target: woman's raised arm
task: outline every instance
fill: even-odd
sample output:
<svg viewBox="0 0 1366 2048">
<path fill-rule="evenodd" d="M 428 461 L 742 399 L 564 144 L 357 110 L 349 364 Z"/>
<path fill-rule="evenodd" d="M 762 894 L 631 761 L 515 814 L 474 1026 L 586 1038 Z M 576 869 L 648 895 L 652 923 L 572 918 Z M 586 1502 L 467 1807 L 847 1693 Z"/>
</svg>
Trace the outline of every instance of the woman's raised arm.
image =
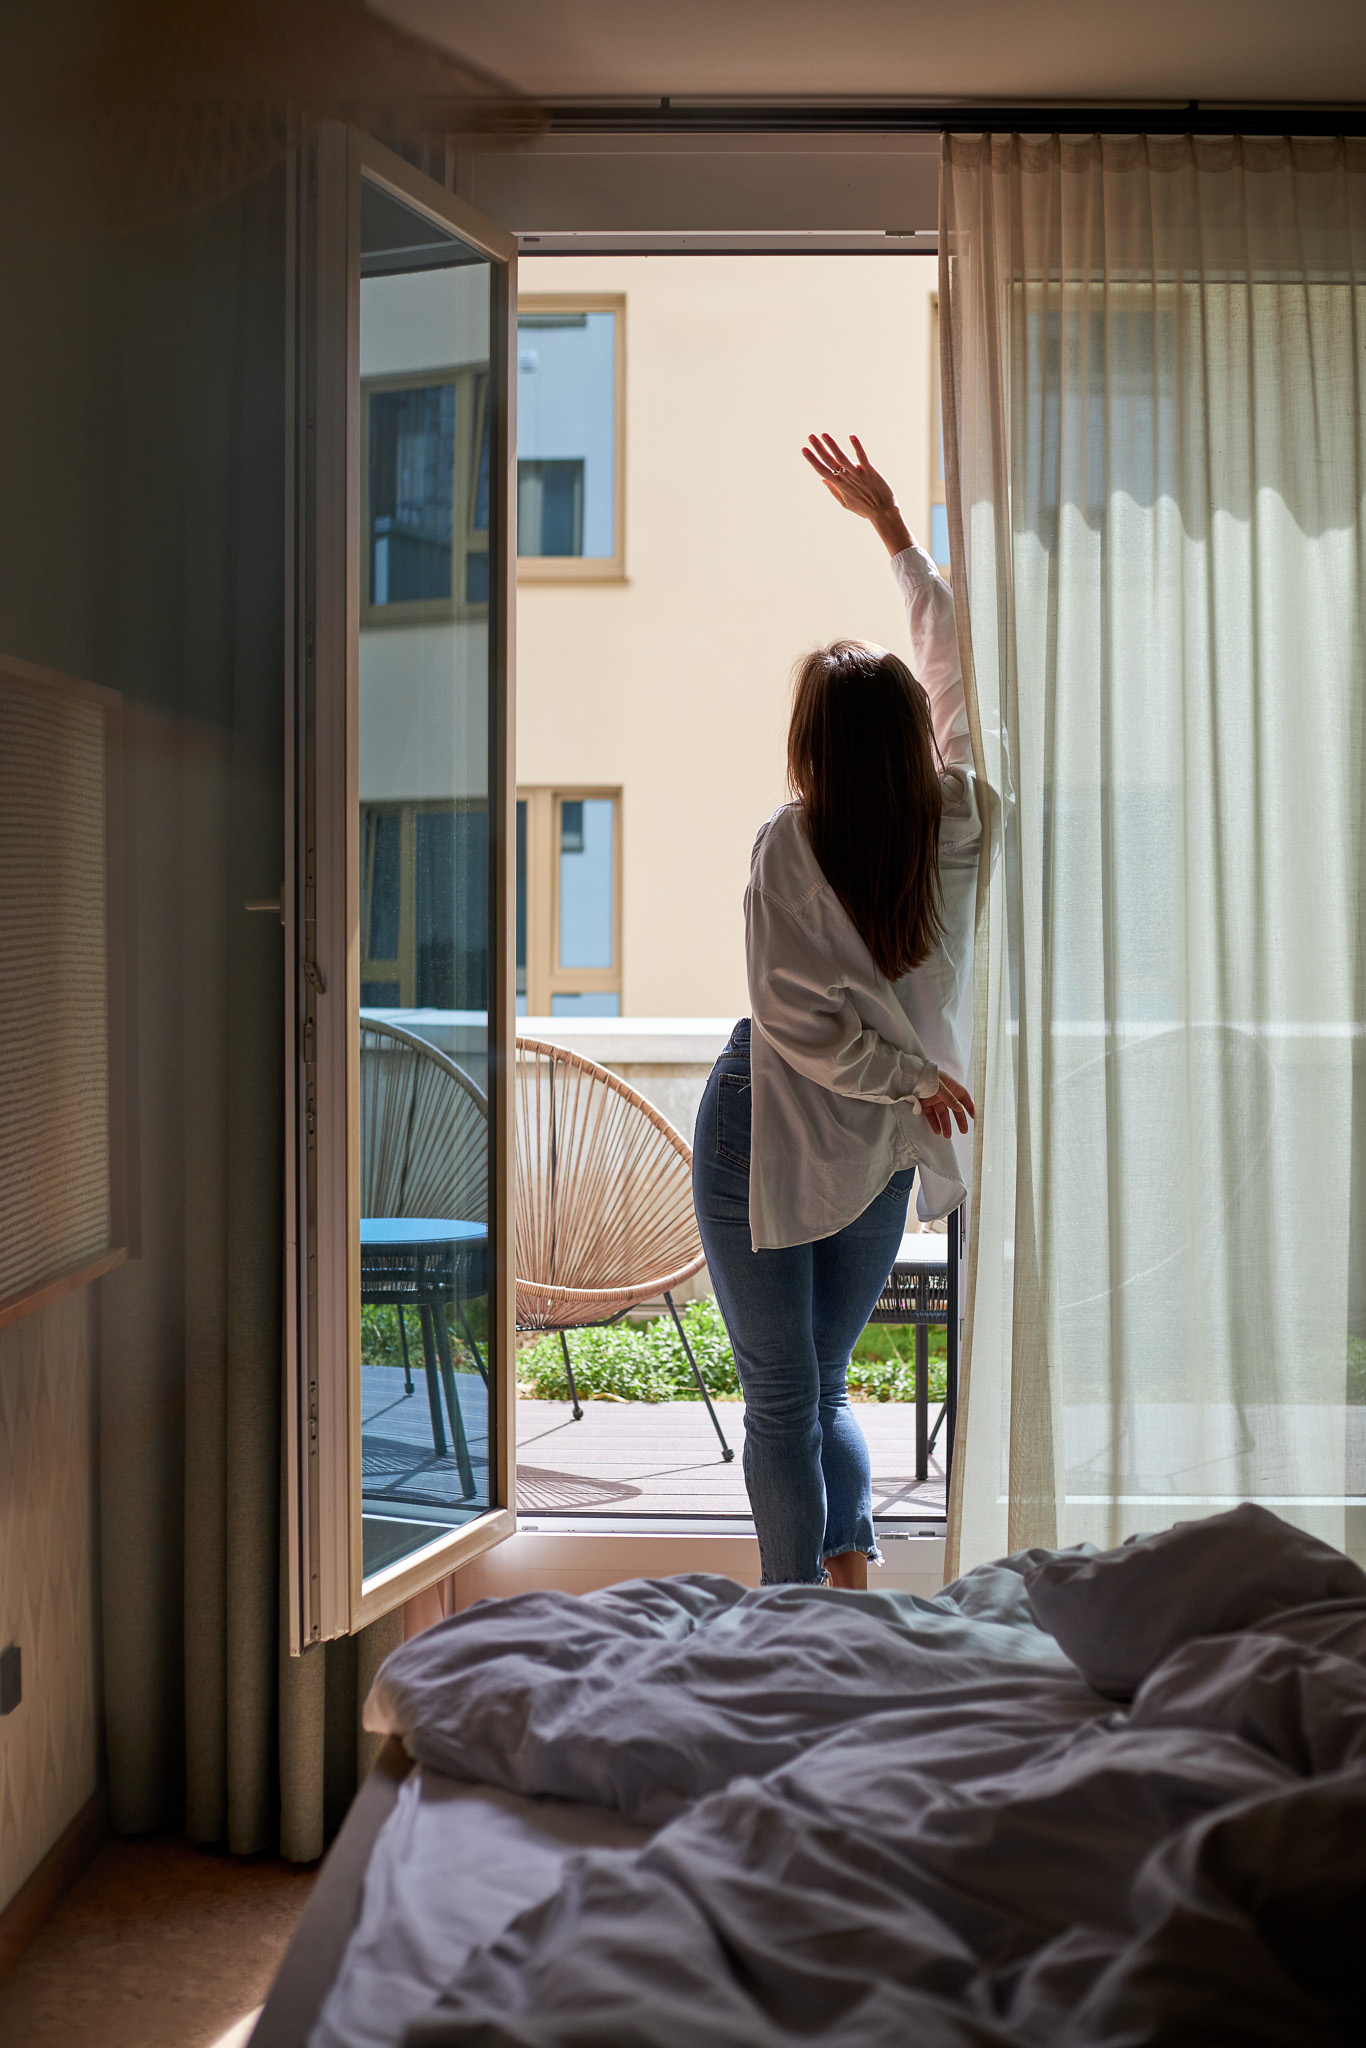
<svg viewBox="0 0 1366 2048">
<path fill-rule="evenodd" d="M 900 511 L 891 484 L 871 465 L 857 436 L 849 436 L 857 460 L 848 457 L 833 436 L 812 434 L 801 453 L 842 508 L 870 522 L 886 547 L 906 605 L 914 673 L 929 701 L 937 745 L 945 766 L 970 767 L 971 751 L 960 667 L 952 592 L 922 549 L 918 548 Z"/>
</svg>

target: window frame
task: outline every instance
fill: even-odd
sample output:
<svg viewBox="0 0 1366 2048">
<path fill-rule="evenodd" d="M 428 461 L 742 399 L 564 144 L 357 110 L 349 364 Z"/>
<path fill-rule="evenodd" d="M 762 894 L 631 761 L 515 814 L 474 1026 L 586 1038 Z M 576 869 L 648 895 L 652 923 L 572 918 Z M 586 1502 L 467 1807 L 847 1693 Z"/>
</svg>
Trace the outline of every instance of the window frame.
<svg viewBox="0 0 1366 2048">
<path fill-rule="evenodd" d="M 288 1631 L 291 1653 L 358 1630 L 422 1592 L 515 1531 L 515 1261 L 513 1095 L 515 1004 L 514 588 L 516 240 L 361 131 L 323 121 L 289 161 L 288 261 L 292 283 L 288 334 L 287 585 L 291 623 L 287 646 L 286 798 L 291 818 L 283 907 L 286 927 L 286 1369 L 285 1433 Z M 487 1040 L 490 1108 L 489 1217 L 491 1355 L 489 1507 L 395 1564 L 364 1578 L 361 1436 L 359 1005 L 360 1001 L 360 645 L 365 539 L 361 488 L 368 461 L 360 371 L 361 181 L 376 185 L 490 259 L 490 542 L 503 550 L 484 613 L 488 620 L 489 994 Z"/>
<path fill-rule="evenodd" d="M 934 506 L 945 507 L 945 522 L 947 527 L 946 481 L 943 460 L 943 433 L 940 366 L 939 299 L 937 292 L 930 294 L 930 378 L 930 413 L 928 450 L 929 482 L 927 543 L 932 543 L 934 531 Z M 946 580 L 950 577 L 951 563 L 936 561 L 935 565 Z M 926 549 L 933 556 L 932 545 Z"/>
<path fill-rule="evenodd" d="M 616 314 L 614 433 L 614 551 L 610 557 L 517 555 L 516 572 L 518 582 L 563 583 L 625 581 L 626 479 L 626 295 L 622 293 L 532 293 L 518 298 L 517 315 L 608 312 Z"/>
<path fill-rule="evenodd" d="M 526 976 L 527 1017 L 549 1017 L 555 994 L 616 993 L 620 1014 L 624 1014 L 623 911 L 624 794 L 620 786 L 566 784 L 518 786 L 516 802 L 526 804 Z M 563 803 L 585 800 L 610 800 L 613 804 L 613 966 L 605 969 L 566 968 L 559 965 L 560 873 L 560 823 Z"/>
<path fill-rule="evenodd" d="M 359 440 L 361 626 L 364 630 L 486 617 L 488 600 L 469 601 L 463 596 L 465 567 L 470 555 L 489 552 L 488 532 L 473 525 L 473 501 L 478 489 L 477 462 L 481 423 L 489 408 L 488 374 L 482 364 L 456 364 L 414 372 L 387 373 L 361 378 Z M 448 383 L 455 387 L 455 459 L 452 493 L 452 597 L 374 604 L 372 596 L 369 490 L 370 402 L 378 392 L 431 389 Z"/>
</svg>

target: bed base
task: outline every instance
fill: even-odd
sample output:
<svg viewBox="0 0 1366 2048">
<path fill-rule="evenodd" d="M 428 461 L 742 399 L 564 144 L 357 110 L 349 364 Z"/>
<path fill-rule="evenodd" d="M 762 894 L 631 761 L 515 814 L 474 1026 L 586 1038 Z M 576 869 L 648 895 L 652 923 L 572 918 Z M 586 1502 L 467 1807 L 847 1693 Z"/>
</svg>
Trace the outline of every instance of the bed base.
<svg viewBox="0 0 1366 2048">
<path fill-rule="evenodd" d="M 358 1918 L 364 1876 L 377 1836 L 396 1803 L 400 1786 L 414 1767 L 398 1736 L 389 1736 L 359 1790 L 323 1865 L 250 2039 L 250 2048 L 303 2048 L 341 1964 L 345 1948 Z"/>
</svg>

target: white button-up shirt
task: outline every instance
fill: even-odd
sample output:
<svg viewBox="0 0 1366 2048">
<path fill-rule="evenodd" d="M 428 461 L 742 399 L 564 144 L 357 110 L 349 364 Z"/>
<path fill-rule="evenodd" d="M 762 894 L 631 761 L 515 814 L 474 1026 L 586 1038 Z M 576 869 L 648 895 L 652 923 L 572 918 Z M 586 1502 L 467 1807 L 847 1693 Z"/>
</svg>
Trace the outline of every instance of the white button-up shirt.
<svg viewBox="0 0 1366 2048">
<path fill-rule="evenodd" d="M 860 1215 L 899 1169 L 918 1165 L 922 1221 L 946 1216 L 967 1193 L 972 1137 L 939 1138 L 920 1114 L 919 1099 L 938 1090 L 939 1069 L 968 1086 L 972 1045 L 972 958 L 977 869 L 982 830 L 957 647 L 952 593 L 923 549 L 912 546 L 891 561 L 907 607 L 913 673 L 926 691 L 945 772 L 939 858 L 945 931 L 929 959 L 894 984 L 882 973 L 814 858 L 797 803 L 782 807 L 761 829 L 755 843 L 745 904 L 752 1035 L 751 1238 L 755 1250 L 801 1244 L 832 1235 Z"/>
</svg>

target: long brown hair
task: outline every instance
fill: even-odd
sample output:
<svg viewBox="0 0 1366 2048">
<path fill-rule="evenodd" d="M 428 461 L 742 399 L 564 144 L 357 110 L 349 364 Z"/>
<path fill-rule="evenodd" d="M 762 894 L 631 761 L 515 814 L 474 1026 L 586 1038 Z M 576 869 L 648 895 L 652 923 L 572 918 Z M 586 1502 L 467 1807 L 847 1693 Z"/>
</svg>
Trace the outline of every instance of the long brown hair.
<svg viewBox="0 0 1366 2048">
<path fill-rule="evenodd" d="M 797 666 L 788 742 L 788 783 L 803 806 L 805 827 L 818 864 L 885 976 L 894 981 L 923 962 L 943 935 L 938 853 L 942 798 L 928 701 L 907 666 L 890 652 L 862 642 L 842 640 L 808 654 Z"/>
</svg>

